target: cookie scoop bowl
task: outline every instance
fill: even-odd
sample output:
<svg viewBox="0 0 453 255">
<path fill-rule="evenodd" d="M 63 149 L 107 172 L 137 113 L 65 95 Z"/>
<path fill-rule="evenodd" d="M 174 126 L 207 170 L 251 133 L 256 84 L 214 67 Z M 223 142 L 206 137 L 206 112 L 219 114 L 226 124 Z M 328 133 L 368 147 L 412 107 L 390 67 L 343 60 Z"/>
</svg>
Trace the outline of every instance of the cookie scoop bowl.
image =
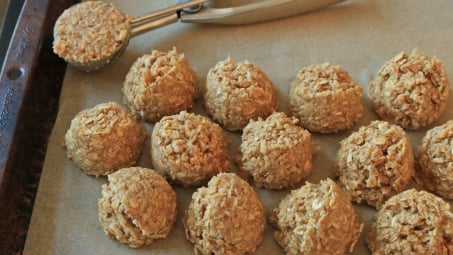
<svg viewBox="0 0 453 255">
<path fill-rule="evenodd" d="M 207 0 L 195 0 L 188 2 L 179 4 L 173 7 L 154 12 L 146 16 L 135 18 L 130 17 L 114 6 L 100 1 L 88 1 L 77 4 L 64 11 L 58 18 L 54 27 L 54 39 L 53 46 L 54 52 L 62 58 L 69 64 L 80 70 L 89 72 L 102 69 L 113 62 L 120 57 L 127 47 L 130 39 L 143 33 L 178 21 L 179 16 L 178 12 L 185 8 L 196 7 Z"/>
</svg>

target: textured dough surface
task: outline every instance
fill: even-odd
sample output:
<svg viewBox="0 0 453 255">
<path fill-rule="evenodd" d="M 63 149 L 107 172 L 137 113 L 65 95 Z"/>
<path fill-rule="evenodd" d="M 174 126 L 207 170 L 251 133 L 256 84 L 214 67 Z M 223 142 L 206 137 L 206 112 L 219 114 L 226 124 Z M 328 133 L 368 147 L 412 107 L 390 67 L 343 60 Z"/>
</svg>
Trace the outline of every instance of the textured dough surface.
<svg viewBox="0 0 453 255">
<path fill-rule="evenodd" d="M 361 99 L 363 91 L 362 87 L 356 84 L 347 71 L 341 67 L 327 63 L 319 65 L 314 65 L 303 68 L 297 73 L 296 78 L 290 83 L 289 102 L 289 110 L 290 114 L 297 117 L 300 121 L 300 125 L 313 132 L 326 133 L 333 133 L 350 128 L 363 116 L 363 107 Z"/>
<path fill-rule="evenodd" d="M 227 129 L 232 131 L 237 130 L 242 130 L 245 125 L 252 119 L 264 118 L 276 111 L 278 105 L 276 88 L 266 74 L 262 71 L 260 67 L 247 61 L 237 63 L 229 57 L 223 61 L 218 62 L 214 67 L 210 69 L 207 75 L 206 86 L 204 93 L 204 99 L 206 108 L 211 117 Z"/>
<path fill-rule="evenodd" d="M 446 71 L 443 64 L 439 59 L 425 55 L 415 48 L 410 55 L 403 52 L 400 53 L 385 63 L 381 68 L 374 80 L 370 82 L 368 93 L 376 113 L 383 119 L 389 122 L 397 124 L 406 129 L 416 130 L 427 126 L 439 117 L 446 107 L 448 99 L 450 85 Z"/>
<path fill-rule="evenodd" d="M 369 247 L 373 254 L 380 254 L 384 255 L 397 254 L 425 254 L 448 255 L 453 254 L 453 214 L 449 204 L 439 197 L 425 191 L 418 191 L 414 189 L 410 189 L 394 196 L 387 201 L 379 211 L 372 222 L 370 231 L 367 235 L 366 239 Z"/>
<path fill-rule="evenodd" d="M 424 186 L 429 190 L 447 199 L 453 199 L 453 119 L 444 124 L 428 130 L 422 141 L 422 145 L 418 147 L 416 154 L 416 172 L 415 176 L 416 181 Z"/>
<path fill-rule="evenodd" d="M 199 115 L 183 111 L 176 115 L 168 116 L 161 119 L 154 127 L 151 137 L 151 157 L 154 168 L 171 182 L 182 184 L 184 186 L 198 186 L 206 183 L 213 176 L 220 172 L 225 172 L 230 170 L 230 166 L 228 152 L 228 140 L 226 135 L 220 126 L 206 117 Z"/>
<path fill-rule="evenodd" d="M 121 106 L 117 103 L 113 102 L 109 102 L 100 104 L 80 112 L 72 119 L 70 126 L 65 135 L 65 145 L 68 157 L 87 174 L 96 176 L 109 174 L 121 168 L 129 167 L 135 165 L 142 151 L 146 133 L 144 127 L 129 113 Z"/>
<path fill-rule="evenodd" d="M 400 126 L 383 121 L 373 121 L 368 125 L 361 128 L 340 142 L 340 147 L 337 153 L 337 158 L 333 168 L 334 173 L 337 177 L 341 186 L 351 200 L 358 203 L 365 202 L 374 207 L 379 209 L 386 200 L 392 196 L 402 191 L 408 184 L 414 174 L 414 157 L 408 136 Z"/>
<path fill-rule="evenodd" d="M 124 102 L 129 106 L 133 114 L 149 122 L 155 122 L 159 120 L 164 116 L 172 115 L 188 109 L 192 107 L 198 91 L 197 85 L 196 74 L 191 68 L 187 60 L 183 54 L 179 54 L 174 47 L 171 51 L 164 52 L 153 50 L 151 54 L 146 54 L 138 58 L 131 67 L 126 76 L 122 89 Z"/>
<path fill-rule="evenodd" d="M 152 243 L 155 239 L 164 238 L 168 236 L 175 222 L 177 211 L 176 195 L 172 188 L 164 178 L 151 169 L 136 167 L 122 169 L 108 176 L 109 183 L 102 186 L 102 198 L 98 201 L 99 215 L 99 221 L 103 228 L 106 235 L 128 245 L 133 248 L 137 248 L 144 245 Z"/>
<path fill-rule="evenodd" d="M 211 179 L 206 187 L 201 187 L 193 194 L 191 202 L 185 212 L 183 222 L 187 239 L 194 244 L 194 248 L 195 254 L 201 254 L 205 255 L 214 254 L 221 254 L 236 255 L 253 253 L 263 238 L 266 223 L 264 206 L 258 195 L 248 183 L 233 173 L 221 173 Z"/>
<path fill-rule="evenodd" d="M 363 225 L 359 221 L 355 211 L 351 203 L 337 184 L 330 179 L 326 179 L 317 184 L 307 183 L 298 189 L 292 191 L 282 200 L 277 208 L 273 209 L 271 217 L 271 221 L 277 229 L 273 234 L 276 240 L 288 255 L 306 254 L 336 254 L 341 255 L 352 251 L 361 233 Z"/>
<path fill-rule="evenodd" d="M 67 61 L 76 65 L 92 65 L 99 61 L 104 61 L 109 62 L 111 57 L 122 50 L 127 45 L 130 34 L 130 27 L 129 18 L 111 4 L 105 3 L 101 1 L 86 1 L 81 3 L 74 5 L 63 12 L 57 20 L 54 27 L 54 37 L 53 48 L 54 52 Z"/>
<path fill-rule="evenodd" d="M 313 152 L 312 148 L 311 135 L 308 131 L 297 125 L 298 119 L 288 117 L 283 113 L 279 112 L 275 112 L 264 120 L 260 119 L 255 121 L 251 120 L 243 130 L 242 137 L 242 141 L 240 146 L 241 156 L 239 164 L 241 169 L 251 175 L 256 186 L 271 189 L 280 189 L 293 187 L 301 182 L 312 170 L 312 156 Z"/>
</svg>

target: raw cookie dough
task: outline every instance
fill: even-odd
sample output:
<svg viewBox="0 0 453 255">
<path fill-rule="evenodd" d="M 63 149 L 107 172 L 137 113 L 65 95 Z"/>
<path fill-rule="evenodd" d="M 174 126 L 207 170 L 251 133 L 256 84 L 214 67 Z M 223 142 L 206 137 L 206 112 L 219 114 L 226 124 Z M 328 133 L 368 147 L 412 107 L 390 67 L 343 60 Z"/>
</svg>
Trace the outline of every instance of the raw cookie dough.
<svg viewBox="0 0 453 255">
<path fill-rule="evenodd" d="M 129 113 L 121 106 L 117 103 L 113 102 L 98 104 L 95 107 L 81 111 L 72 120 L 70 126 L 65 135 L 65 145 L 68 157 L 87 174 L 96 176 L 109 174 L 121 168 L 129 167 L 135 165 L 142 151 L 144 141 L 146 137 L 146 132 L 143 126 Z"/>
<path fill-rule="evenodd" d="M 374 207 L 379 209 L 386 200 L 392 196 L 402 191 L 407 185 L 414 174 L 414 158 L 408 136 L 400 126 L 383 121 L 373 121 L 368 125 L 361 128 L 340 142 L 340 148 L 337 153 L 337 158 L 333 168 L 334 174 L 337 176 L 341 186 L 351 200 L 358 203 L 365 202 Z"/>
<path fill-rule="evenodd" d="M 54 36 L 53 49 L 56 54 L 75 66 L 88 71 L 95 70 L 110 62 L 112 55 L 119 54 L 126 47 L 130 34 L 130 25 L 128 17 L 112 5 L 101 1 L 86 1 L 72 6 L 64 11 L 57 20 L 54 27 Z M 87 65 L 90 66 L 87 70 Z"/>
<path fill-rule="evenodd" d="M 187 239 L 194 244 L 195 253 L 207 255 L 214 254 L 233 254 L 237 255 L 253 253 L 261 242 L 263 238 L 266 222 L 264 206 L 258 195 L 248 183 L 233 173 L 221 173 L 211 179 L 206 187 L 199 188 L 193 195 L 189 206 L 185 211 L 183 222 Z"/>
<path fill-rule="evenodd" d="M 211 117 L 222 125 L 227 129 L 233 131 L 242 129 L 251 119 L 264 118 L 276 111 L 278 105 L 276 88 L 264 72 L 256 65 L 247 61 L 237 63 L 230 56 L 226 60 L 218 62 L 215 66 L 208 71 L 204 99 L 206 108 Z"/>
<path fill-rule="evenodd" d="M 272 214 L 270 219 L 277 229 L 274 234 L 275 239 L 288 255 L 305 254 L 335 254 L 342 255 L 353 250 L 362 230 L 363 224 L 360 223 L 351 203 L 338 185 L 330 179 L 326 179 L 317 184 L 307 183 L 298 189 L 294 190 L 281 201 L 278 208 L 273 209 Z"/>
<path fill-rule="evenodd" d="M 123 87 L 124 102 L 131 108 L 132 113 L 149 122 L 154 122 L 158 121 L 164 116 L 172 115 L 191 108 L 196 97 L 197 93 L 196 74 L 191 68 L 183 54 L 178 54 L 175 47 L 171 51 L 163 52 L 153 50 L 151 54 L 147 54 L 142 56 L 137 59 L 130 69 L 126 77 Z"/>
<path fill-rule="evenodd" d="M 99 221 L 103 228 L 106 235 L 128 245 L 133 248 L 152 243 L 155 239 L 164 238 L 169 234 L 176 220 L 177 210 L 176 195 L 172 188 L 164 178 L 151 169 L 136 167 L 122 169 L 108 176 L 109 183 L 102 186 L 102 198 L 98 201 L 99 213 Z"/>
<path fill-rule="evenodd" d="M 453 120 L 451 120 L 446 123 L 428 130 L 422 141 L 422 145 L 417 149 L 416 156 L 416 170 L 415 177 L 416 181 L 435 193 L 447 199 L 453 199 Z"/>
<path fill-rule="evenodd" d="M 184 186 L 198 186 L 204 184 L 213 176 L 220 172 L 229 171 L 230 167 L 228 152 L 228 140 L 226 135 L 220 126 L 206 117 L 183 111 L 177 115 L 167 116 L 161 119 L 154 127 L 151 137 L 151 155 L 154 168 L 171 182 L 182 184 Z"/>
<path fill-rule="evenodd" d="M 300 125 L 313 132 L 326 133 L 333 133 L 350 128 L 363 116 L 363 107 L 361 99 L 363 88 L 355 83 L 347 71 L 340 67 L 325 63 L 325 64 L 309 66 L 301 69 L 290 85 L 289 100 L 289 114 L 300 119 Z"/>
<path fill-rule="evenodd" d="M 410 55 L 402 52 L 397 55 L 383 65 L 374 80 L 370 82 L 368 93 L 374 108 L 378 115 L 383 119 L 389 122 L 397 124 L 406 129 L 415 130 L 429 125 L 441 115 L 447 104 L 449 93 L 449 82 L 446 71 L 442 62 L 438 59 L 429 57 L 414 49 Z"/>
<path fill-rule="evenodd" d="M 312 168 L 312 153 L 311 134 L 303 128 L 297 125 L 298 119 L 288 117 L 283 113 L 279 112 L 275 112 L 264 120 L 260 119 L 256 121 L 251 120 L 245 127 L 242 134 L 242 142 L 240 146 L 241 156 L 239 163 L 241 170 L 245 171 L 251 175 L 256 186 L 271 189 L 280 189 L 293 187 L 311 172 Z"/>
<path fill-rule="evenodd" d="M 450 205 L 439 197 L 425 191 L 418 191 L 414 189 L 410 189 L 394 196 L 386 202 L 374 218 L 369 232 L 366 237 L 369 249 L 375 254 L 389 255 L 398 254 L 425 254 L 448 255 L 453 254 L 453 214 L 451 210 Z"/>
</svg>

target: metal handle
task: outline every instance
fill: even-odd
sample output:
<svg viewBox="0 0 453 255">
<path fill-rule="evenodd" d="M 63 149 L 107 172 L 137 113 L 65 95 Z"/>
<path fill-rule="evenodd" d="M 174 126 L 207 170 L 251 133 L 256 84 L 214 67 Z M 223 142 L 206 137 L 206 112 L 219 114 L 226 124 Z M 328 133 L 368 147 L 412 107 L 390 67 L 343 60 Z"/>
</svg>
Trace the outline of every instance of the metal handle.
<svg viewBox="0 0 453 255">
<path fill-rule="evenodd" d="M 161 17 L 157 19 L 142 23 L 138 25 L 134 26 L 132 26 L 130 36 L 133 37 L 144 33 L 164 26 L 170 24 L 177 22 L 179 18 L 178 14 L 174 13 L 166 16 Z"/>
<path fill-rule="evenodd" d="M 187 8 L 198 7 L 209 0 L 192 0 L 190 1 L 181 1 L 176 5 L 171 7 L 156 11 L 144 16 L 135 18 L 131 20 L 131 37 L 133 37 L 154 29 L 173 23 L 177 22 L 181 11 Z"/>
<path fill-rule="evenodd" d="M 182 22 L 205 23 L 234 24 L 247 24 L 260 22 L 287 17 L 308 12 L 344 1 L 346 0 L 267 0 L 238 6 L 222 8 L 204 8 L 195 13 L 181 13 L 180 19 Z"/>
</svg>

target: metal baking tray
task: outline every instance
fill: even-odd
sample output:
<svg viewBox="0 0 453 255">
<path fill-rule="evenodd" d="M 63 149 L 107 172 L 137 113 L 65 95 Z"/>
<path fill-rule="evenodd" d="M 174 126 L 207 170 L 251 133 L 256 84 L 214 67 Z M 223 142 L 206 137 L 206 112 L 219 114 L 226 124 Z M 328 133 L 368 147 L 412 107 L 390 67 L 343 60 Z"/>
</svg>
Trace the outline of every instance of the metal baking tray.
<svg viewBox="0 0 453 255">
<path fill-rule="evenodd" d="M 47 226 L 54 220 L 53 216 L 63 217 L 70 208 L 66 208 L 57 215 L 55 208 L 60 206 L 51 193 L 41 192 L 43 188 L 48 189 L 55 186 L 45 184 L 44 180 L 54 178 L 46 169 L 40 178 L 46 151 L 56 144 L 48 142 L 50 131 L 54 127 L 57 112 L 65 109 L 63 103 L 59 109 L 59 99 L 63 78 L 67 79 L 85 77 L 71 68 L 65 73 L 66 67 L 64 62 L 52 53 L 52 29 L 58 13 L 78 1 L 72 0 L 25 0 L 1 73 L 0 88 L 0 254 L 21 254 L 29 230 L 27 243 L 36 236 L 33 243 L 55 248 L 56 254 L 67 254 L 58 248 L 68 246 L 75 254 L 86 253 L 69 245 L 69 239 L 77 236 L 72 232 L 63 238 L 60 247 L 50 240 L 54 232 L 48 233 L 32 226 L 37 222 Z M 286 20 L 281 22 L 262 24 L 252 27 L 227 28 L 219 26 L 202 26 L 183 25 L 174 28 L 168 37 L 156 36 L 154 42 L 159 41 L 161 46 L 171 43 L 176 45 L 190 56 L 200 56 L 197 66 L 205 73 L 211 63 L 230 52 L 219 45 L 213 51 L 206 50 L 212 38 L 222 38 L 234 46 L 235 36 L 253 31 L 260 35 L 260 45 L 271 45 L 276 48 L 263 48 L 254 55 L 246 50 L 257 48 L 252 38 L 245 38 L 245 43 L 235 51 L 239 57 L 254 56 L 270 70 L 280 63 L 282 67 L 274 78 L 284 87 L 299 66 L 325 60 L 340 64 L 345 63 L 364 86 L 374 76 L 380 65 L 397 51 L 420 47 L 446 61 L 449 71 L 453 65 L 449 33 L 451 17 L 446 6 L 447 0 L 435 5 L 420 1 L 403 1 L 391 4 L 391 0 L 379 1 L 353 0 L 332 12 Z M 325 137 L 320 145 L 332 149 L 316 157 L 319 169 L 326 169 L 334 152 L 337 140 L 346 133 Z M 126 71 L 125 63 L 131 63 L 134 58 L 151 48 L 133 40 L 131 49 L 116 70 Z M 96 215 L 90 211 L 93 207 L 83 209 L 88 214 L 81 214 L 73 221 L 66 222 L 60 229 L 67 229 L 82 222 L 81 218 L 89 215 L 90 221 L 85 220 L 81 226 L 89 225 L 96 220 Z M 90 236 L 85 236 L 92 246 L 83 246 L 89 254 L 90 247 L 113 249 L 120 254 L 126 248 L 112 241 L 112 246 L 102 245 Z M 284 48 L 279 45 L 272 45 L 267 30 L 272 30 L 292 43 L 290 48 Z M 69 180 L 85 184 L 91 179 L 86 179 L 70 178 L 84 173 L 70 170 L 75 166 L 70 164 L 66 172 Z M 368 114 L 361 124 L 376 118 L 368 102 L 366 109 Z M 451 118 L 452 103 L 450 99 L 446 114 L 437 124 Z M 50 211 L 39 202 L 47 199 L 53 203 Z M 425 129 L 415 134 L 414 145 L 418 144 Z M 30 219 L 33 207 L 42 214 L 35 215 L 29 229 Z M 188 246 L 180 225 L 178 238 Z M 36 246 L 30 245 L 28 250 L 30 254 L 40 253 Z M 431 15 L 419 16 L 421 10 L 427 13 L 436 13 L 436 19 L 430 19 Z M 93 233 L 90 229 L 81 227 L 79 233 Z M 166 239 L 167 245 L 176 246 L 173 239 Z M 359 206 L 361 215 L 365 215 L 366 206 Z M 102 242 L 111 242 L 99 231 Z M 41 187 L 35 203 L 35 195 L 41 179 Z M 331 172 L 325 171 L 315 177 L 319 178 Z M 365 243 L 361 242 L 361 251 L 366 250 Z M 286 29 L 290 24 L 293 29 L 291 34 Z M 366 214 L 365 220 L 369 222 L 371 214 Z M 129 9 L 141 10 L 141 5 Z M 290 58 L 300 53 L 300 59 Z M 97 199 L 96 195 L 90 197 L 91 202 Z M 189 192 L 183 200 L 188 203 Z M 261 51 L 270 55 L 258 55 Z M 65 84 L 62 95 L 68 89 Z M 272 58 L 283 54 L 283 58 Z M 434 26 L 439 29 L 428 29 Z M 94 187 L 99 188 L 98 182 Z"/>
<path fill-rule="evenodd" d="M 10 3 L 8 10 L 6 24 L 14 25 L 14 18 L 12 13 L 17 12 L 17 22 L 11 34 L 8 47 L 5 53 L 0 76 L 0 242 L 0 254 L 20 254 L 23 248 L 31 215 L 34 200 L 46 151 L 47 141 L 58 111 L 58 99 L 66 67 L 65 63 L 52 53 L 52 29 L 55 21 L 61 11 L 78 1 L 72 0 L 35 0 L 23 2 L 22 6 L 16 3 Z M 5 33 L 13 27 L 5 27 Z"/>
</svg>

